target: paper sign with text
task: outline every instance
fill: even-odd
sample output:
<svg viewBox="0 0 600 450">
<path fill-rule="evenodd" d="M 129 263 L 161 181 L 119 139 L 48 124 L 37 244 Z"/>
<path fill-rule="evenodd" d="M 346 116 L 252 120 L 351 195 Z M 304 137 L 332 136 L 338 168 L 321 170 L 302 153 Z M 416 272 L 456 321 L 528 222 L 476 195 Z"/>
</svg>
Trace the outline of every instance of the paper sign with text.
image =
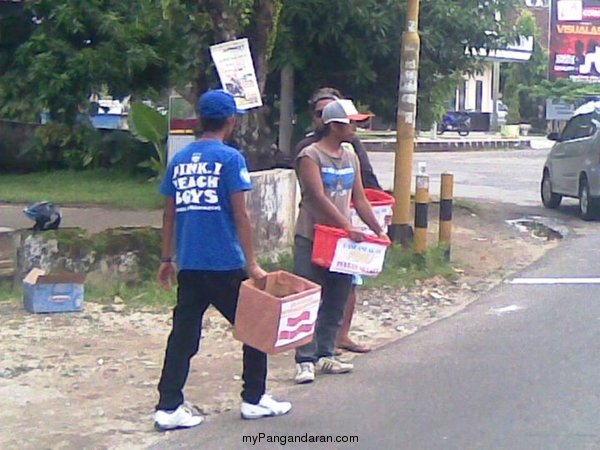
<svg viewBox="0 0 600 450">
<path fill-rule="evenodd" d="M 244 38 L 211 46 L 210 49 L 211 55 L 217 69 L 223 89 L 234 97 L 238 109 L 243 110 L 262 106 L 262 101 L 260 92 L 257 81 L 252 58 L 250 52 L 248 40 Z"/>
<path fill-rule="evenodd" d="M 369 276 L 376 276 L 382 271 L 386 249 L 384 245 L 366 242 L 357 243 L 347 238 L 342 238 L 337 241 L 334 257 L 330 269 L 332 271 L 342 273 Z"/>
</svg>

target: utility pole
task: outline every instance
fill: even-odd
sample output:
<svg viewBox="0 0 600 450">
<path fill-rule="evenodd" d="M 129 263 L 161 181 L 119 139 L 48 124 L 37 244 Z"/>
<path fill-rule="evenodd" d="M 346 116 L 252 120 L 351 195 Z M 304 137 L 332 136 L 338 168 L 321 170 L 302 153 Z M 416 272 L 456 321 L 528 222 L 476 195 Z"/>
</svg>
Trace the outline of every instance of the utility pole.
<svg viewBox="0 0 600 450">
<path fill-rule="evenodd" d="M 393 242 L 399 242 L 406 247 L 413 241 L 413 230 L 410 223 L 411 184 L 415 133 L 415 126 L 418 84 L 418 76 L 420 41 L 418 30 L 419 0 L 408 0 L 406 22 L 406 28 L 402 36 L 399 91 L 397 117 L 397 145 L 395 159 L 394 190 L 395 203 L 390 234 Z"/>
<path fill-rule="evenodd" d="M 500 63 L 498 60 L 494 60 L 493 64 L 492 75 L 492 102 L 493 102 L 490 131 L 493 132 L 497 132 L 499 127 L 498 120 L 498 102 L 499 98 L 500 76 Z"/>
</svg>

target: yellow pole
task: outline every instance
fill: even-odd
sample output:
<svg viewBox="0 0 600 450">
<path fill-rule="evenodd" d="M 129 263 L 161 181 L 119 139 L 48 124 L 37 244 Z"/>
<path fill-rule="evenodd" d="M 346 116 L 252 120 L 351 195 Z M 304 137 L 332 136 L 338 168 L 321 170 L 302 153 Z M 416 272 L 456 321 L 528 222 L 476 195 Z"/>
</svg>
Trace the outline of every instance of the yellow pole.
<svg viewBox="0 0 600 450">
<path fill-rule="evenodd" d="M 415 216 L 414 223 L 415 227 L 414 234 L 414 251 L 418 254 L 424 254 L 427 248 L 428 209 L 429 199 L 429 177 L 426 175 L 417 175 L 416 180 L 415 205 Z"/>
<path fill-rule="evenodd" d="M 420 40 L 418 32 L 419 0 L 408 0 L 407 8 L 406 29 L 403 33 L 402 38 L 400 73 L 397 118 L 397 145 L 395 159 L 394 188 L 395 204 L 393 211 L 392 225 L 390 227 L 390 235 L 395 242 L 399 242 L 405 247 L 409 246 L 413 237 L 413 231 L 410 224 L 410 204 L 412 169 L 414 146 L 416 110 L 418 87 L 418 75 Z"/>
<path fill-rule="evenodd" d="M 449 173 L 443 173 L 441 177 L 440 204 L 439 217 L 439 243 L 445 246 L 445 256 L 447 260 L 450 260 L 451 246 L 452 222 L 453 194 L 453 174 Z"/>
</svg>

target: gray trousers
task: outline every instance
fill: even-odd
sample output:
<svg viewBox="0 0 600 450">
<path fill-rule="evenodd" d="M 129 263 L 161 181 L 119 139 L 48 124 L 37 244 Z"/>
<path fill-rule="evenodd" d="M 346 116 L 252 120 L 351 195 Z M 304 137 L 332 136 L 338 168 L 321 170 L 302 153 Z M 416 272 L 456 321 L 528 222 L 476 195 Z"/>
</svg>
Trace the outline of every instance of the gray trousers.
<svg viewBox="0 0 600 450">
<path fill-rule="evenodd" d="M 295 359 L 297 363 L 306 362 L 315 362 L 321 357 L 333 357 L 335 350 L 337 335 L 343 319 L 344 310 L 352 287 L 352 276 L 333 272 L 315 265 L 311 261 L 313 242 L 308 239 L 297 235 L 294 241 L 294 273 L 318 284 L 322 287 L 321 303 L 318 312 L 314 337 L 312 342 L 296 349 Z"/>
</svg>

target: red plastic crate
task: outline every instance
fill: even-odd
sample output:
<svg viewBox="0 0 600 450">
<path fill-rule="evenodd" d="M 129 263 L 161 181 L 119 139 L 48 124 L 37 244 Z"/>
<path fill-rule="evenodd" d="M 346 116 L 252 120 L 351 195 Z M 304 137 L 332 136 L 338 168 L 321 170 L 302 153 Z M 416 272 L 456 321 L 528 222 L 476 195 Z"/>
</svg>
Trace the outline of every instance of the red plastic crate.
<svg viewBox="0 0 600 450">
<path fill-rule="evenodd" d="M 338 240 L 342 238 L 349 238 L 349 234 L 341 229 L 317 224 L 315 227 L 315 231 L 313 245 L 313 250 L 311 259 L 313 263 L 321 267 L 330 268 L 333 260 Z M 367 235 L 364 242 L 379 244 L 387 247 L 391 243 L 387 240 L 381 239 L 377 237 Z"/>
<path fill-rule="evenodd" d="M 391 224 L 392 218 L 392 208 L 395 202 L 394 197 L 382 191 L 371 189 L 365 189 L 366 196 L 372 208 L 378 222 L 384 231 L 387 231 L 387 227 Z M 367 233 L 373 233 L 370 229 L 360 218 L 354 207 L 353 203 L 351 203 L 351 222 L 354 227 L 358 228 Z"/>
<path fill-rule="evenodd" d="M 374 189 L 366 188 L 364 191 L 368 201 L 373 206 L 393 206 L 395 203 L 395 198 L 386 192 Z M 350 207 L 354 207 L 353 201 Z"/>
</svg>

